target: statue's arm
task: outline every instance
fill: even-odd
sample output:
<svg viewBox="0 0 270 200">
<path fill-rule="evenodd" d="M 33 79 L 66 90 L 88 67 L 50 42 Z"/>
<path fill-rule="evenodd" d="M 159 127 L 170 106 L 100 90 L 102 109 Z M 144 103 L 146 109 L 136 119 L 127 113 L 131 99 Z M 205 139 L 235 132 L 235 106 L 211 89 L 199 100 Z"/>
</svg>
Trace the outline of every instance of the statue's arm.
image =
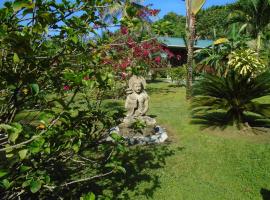
<svg viewBox="0 0 270 200">
<path fill-rule="evenodd" d="M 137 100 L 133 98 L 135 97 L 132 96 L 132 94 L 130 95 L 128 95 L 126 100 L 125 103 L 125 107 L 127 111 L 127 115 L 129 116 L 133 115 L 134 111 L 137 106 Z"/>
<path fill-rule="evenodd" d="M 144 103 L 144 107 L 143 105 L 144 108 L 142 112 L 143 115 L 145 115 L 149 108 L 149 102 L 150 98 L 146 93 L 146 95 Z"/>
</svg>

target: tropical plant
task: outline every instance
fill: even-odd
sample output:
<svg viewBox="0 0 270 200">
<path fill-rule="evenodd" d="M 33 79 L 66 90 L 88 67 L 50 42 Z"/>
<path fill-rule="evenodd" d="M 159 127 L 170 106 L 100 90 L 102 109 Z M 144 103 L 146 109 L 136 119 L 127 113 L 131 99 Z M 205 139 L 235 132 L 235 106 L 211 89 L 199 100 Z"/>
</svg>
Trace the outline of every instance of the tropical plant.
<svg viewBox="0 0 270 200">
<path fill-rule="evenodd" d="M 187 81 L 186 88 L 186 97 L 188 100 L 191 96 L 192 89 L 192 85 L 193 63 L 194 45 L 195 39 L 195 22 L 196 18 L 195 17 L 205 2 L 205 0 L 186 0 L 186 17 L 187 45 L 188 54 L 187 57 L 187 76 L 186 83 Z"/>
<path fill-rule="evenodd" d="M 197 50 L 195 53 L 195 59 L 197 63 L 197 70 L 201 72 L 209 72 L 216 75 L 221 76 L 225 76 L 228 65 L 227 64 L 229 60 L 229 55 L 234 51 L 241 49 L 245 49 L 248 47 L 247 42 L 248 39 L 244 38 L 240 38 L 234 33 L 233 32 L 230 38 L 220 38 L 214 41 L 211 47 L 210 47 L 203 49 Z"/>
<path fill-rule="evenodd" d="M 258 53 L 261 47 L 261 42 L 262 36 L 268 26 L 270 22 L 270 2 L 267 0 L 239 0 L 235 5 L 233 10 L 235 11 L 230 14 L 229 21 L 231 23 L 237 23 L 241 25 L 241 30 L 245 30 L 246 34 L 250 35 L 253 39 L 256 39 L 256 49 Z"/>
<path fill-rule="evenodd" d="M 240 50 L 233 51 L 229 56 L 228 68 L 234 68 L 232 69 L 241 75 L 247 75 L 254 76 L 266 70 L 266 67 L 260 59 L 258 59 L 258 56 L 256 52 L 250 49 L 238 49 Z"/>
<path fill-rule="evenodd" d="M 231 124 L 236 123 L 240 128 L 243 123 L 254 125 L 265 125 L 269 126 L 270 124 L 266 119 L 270 117 L 270 104 L 260 103 L 258 98 L 266 96 L 270 94 L 270 71 L 266 71 L 264 66 L 257 57 L 255 52 L 251 50 L 239 49 L 241 50 L 234 51 L 231 55 L 228 63 L 229 67 L 225 69 L 227 70 L 223 77 L 211 74 L 205 74 L 194 84 L 193 93 L 194 96 L 192 104 L 193 112 L 193 118 L 199 120 L 196 122 L 215 124 L 215 122 L 221 125 Z"/>
<path fill-rule="evenodd" d="M 270 95 L 270 71 L 262 73 L 257 76 L 252 78 L 249 76 L 243 76 L 234 71 L 230 71 L 226 77 L 221 77 L 214 75 L 206 74 L 194 84 L 193 93 L 194 96 L 192 104 L 193 112 L 192 110 L 194 122 L 210 126 L 224 126 L 235 123 L 240 129 L 243 124 L 253 126 L 270 126 L 270 104 L 264 103 L 260 103 L 257 99 L 265 96 Z"/>
</svg>

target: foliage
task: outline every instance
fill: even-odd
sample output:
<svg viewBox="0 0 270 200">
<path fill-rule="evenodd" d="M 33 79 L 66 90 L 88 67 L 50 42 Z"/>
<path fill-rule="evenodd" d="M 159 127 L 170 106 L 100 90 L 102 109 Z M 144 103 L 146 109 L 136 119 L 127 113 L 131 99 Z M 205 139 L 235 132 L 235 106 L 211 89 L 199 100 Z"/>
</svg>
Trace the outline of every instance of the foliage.
<svg viewBox="0 0 270 200">
<path fill-rule="evenodd" d="M 231 5 L 226 5 L 224 6 L 213 6 L 206 9 L 203 9 L 202 11 L 198 13 L 196 27 L 196 34 L 197 34 L 199 38 L 207 39 L 211 39 L 213 40 L 217 38 L 227 37 L 228 27 L 227 20 L 226 20 L 231 12 Z"/>
<path fill-rule="evenodd" d="M 254 76 L 259 73 L 263 72 L 266 68 L 262 61 L 258 59 L 258 54 L 254 51 L 250 49 L 246 49 L 246 50 L 239 49 L 231 53 L 229 57 L 228 67 L 233 68 L 233 70 L 240 74 L 241 75 L 249 75 Z"/>
<path fill-rule="evenodd" d="M 210 73 L 215 74 L 219 76 L 223 76 L 226 74 L 227 68 L 227 64 L 229 60 L 229 56 L 231 53 L 240 49 L 247 49 L 247 40 L 244 38 L 240 39 L 237 37 L 233 38 L 221 38 L 214 41 L 211 47 L 203 49 L 197 50 L 195 53 L 195 59 L 198 64 L 197 67 L 197 71 Z"/>
<path fill-rule="evenodd" d="M 139 133 L 143 134 L 143 130 L 146 126 L 146 125 L 145 121 L 144 121 L 140 119 L 136 119 L 136 120 L 133 124 L 132 122 L 131 128 L 133 129 L 135 133 Z"/>
<path fill-rule="evenodd" d="M 232 23 L 239 23 L 242 25 L 242 29 L 246 29 L 246 33 L 250 34 L 251 37 L 256 38 L 257 38 L 260 33 L 265 31 L 270 21 L 270 5 L 268 0 L 240 0 L 232 7 L 234 12 L 233 11 L 229 19 L 231 24 Z"/>
<path fill-rule="evenodd" d="M 98 29 L 115 24 L 105 24 L 101 14 L 103 9 L 119 3 L 118 1 L 59 1 L 50 0 L 22 1 L 16 0 L 12 2 L 6 2 L 4 7 L 0 9 L 0 44 L 1 48 L 0 59 L 0 189 L 0 199 L 43 199 L 70 198 L 82 196 L 83 199 L 93 198 L 92 192 L 97 196 L 101 195 L 105 189 L 102 185 L 90 188 L 85 191 L 81 188 L 84 182 L 88 184 L 105 179 L 110 175 L 124 173 L 120 158 L 125 151 L 125 147 L 121 137 L 112 134 L 113 141 L 105 142 L 109 129 L 118 123 L 118 119 L 123 115 L 122 111 L 104 106 L 103 101 L 110 91 L 116 86 L 124 83 L 112 63 L 122 55 L 113 47 L 122 45 L 121 41 L 128 39 L 125 27 L 128 26 L 128 31 L 131 33 L 140 17 L 137 12 L 132 12 L 128 6 L 127 17 L 121 21 L 122 27 L 120 34 L 113 35 L 109 33 L 99 35 Z M 141 42 L 142 38 L 138 38 L 128 45 L 141 46 L 136 42 Z M 138 54 L 136 58 L 142 60 L 142 54 Z M 105 62 L 107 58 L 113 62 Z"/>
<path fill-rule="evenodd" d="M 185 31 L 186 19 L 185 17 L 172 12 L 169 12 L 161 19 L 153 23 L 152 28 L 154 32 L 158 35 L 163 36 L 181 37 L 185 36 Z"/>
<path fill-rule="evenodd" d="M 179 87 L 183 81 L 186 77 L 186 66 L 179 66 L 181 67 L 169 68 L 167 71 L 168 76 L 170 77 L 172 82 L 174 82 L 175 81 Z"/>
<path fill-rule="evenodd" d="M 235 123 L 240 127 L 245 123 L 252 125 L 258 124 L 264 120 L 270 117 L 270 104 L 259 103 L 256 99 L 270 94 L 270 73 L 269 71 L 261 73 L 254 77 L 250 73 L 244 74 L 240 74 L 235 70 L 230 70 L 225 77 L 221 77 L 214 75 L 206 74 L 199 80 L 195 83 L 193 92 L 194 97 L 192 102 L 193 116 L 196 119 L 201 120 L 201 123 L 204 123 L 208 120 L 213 122 L 216 120 L 220 120 L 221 125 Z M 256 120 L 251 122 L 248 115 L 253 115 Z"/>
</svg>

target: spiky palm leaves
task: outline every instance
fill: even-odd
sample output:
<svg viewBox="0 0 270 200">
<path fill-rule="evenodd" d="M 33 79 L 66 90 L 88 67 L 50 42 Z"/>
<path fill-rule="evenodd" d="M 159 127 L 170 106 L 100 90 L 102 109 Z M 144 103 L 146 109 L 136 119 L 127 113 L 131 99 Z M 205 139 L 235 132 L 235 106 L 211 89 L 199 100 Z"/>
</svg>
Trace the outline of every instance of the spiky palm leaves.
<svg viewBox="0 0 270 200">
<path fill-rule="evenodd" d="M 193 112 L 193 122 L 211 126 L 225 126 L 229 124 L 236 124 L 241 128 L 241 124 L 245 124 L 247 123 L 252 126 L 270 126 L 270 104 L 266 104 L 260 103 L 257 99 L 265 96 L 270 95 L 270 73 L 269 71 L 262 73 L 255 77 L 251 77 L 250 75 L 241 75 L 235 71 L 231 70 L 225 77 L 221 77 L 214 75 L 207 74 L 195 83 L 193 90 L 193 99 L 192 104 Z"/>
</svg>

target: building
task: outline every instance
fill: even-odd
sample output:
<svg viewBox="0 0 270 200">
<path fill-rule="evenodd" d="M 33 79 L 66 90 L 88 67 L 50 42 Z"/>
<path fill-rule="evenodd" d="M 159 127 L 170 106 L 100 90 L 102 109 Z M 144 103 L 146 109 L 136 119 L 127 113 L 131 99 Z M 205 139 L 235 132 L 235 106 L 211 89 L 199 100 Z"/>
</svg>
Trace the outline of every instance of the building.
<svg viewBox="0 0 270 200">
<path fill-rule="evenodd" d="M 187 61 L 187 52 L 186 43 L 184 39 L 183 38 L 169 37 L 158 37 L 158 41 L 163 45 L 169 49 L 175 56 L 170 59 L 170 62 L 172 66 L 180 66 L 186 63 Z M 195 41 L 194 50 L 196 50 L 206 48 L 212 45 L 214 41 L 210 40 L 197 40 Z"/>
</svg>

